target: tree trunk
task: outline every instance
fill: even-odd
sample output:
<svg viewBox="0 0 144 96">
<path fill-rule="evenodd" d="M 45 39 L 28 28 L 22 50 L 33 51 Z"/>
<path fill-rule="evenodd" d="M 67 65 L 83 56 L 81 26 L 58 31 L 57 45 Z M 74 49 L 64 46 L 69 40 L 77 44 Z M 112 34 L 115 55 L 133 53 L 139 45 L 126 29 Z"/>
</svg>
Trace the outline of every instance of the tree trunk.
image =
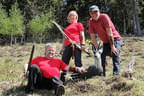
<svg viewBox="0 0 144 96">
<path fill-rule="evenodd" d="M 135 15 L 133 15 L 133 30 L 134 34 L 137 34 L 137 28 L 136 24 Z"/>
<path fill-rule="evenodd" d="M 10 46 L 12 46 L 13 40 L 13 35 L 11 33 L 11 37 Z"/>
<path fill-rule="evenodd" d="M 134 33 L 139 36 L 142 35 L 139 22 L 138 18 L 138 14 L 137 9 L 136 0 L 133 0 L 134 12 Z"/>
<path fill-rule="evenodd" d="M 21 45 L 24 45 L 25 41 L 25 38 L 23 34 L 22 33 L 21 42 L 20 41 Z"/>
<path fill-rule="evenodd" d="M 126 27 L 127 25 L 126 24 L 126 19 L 124 15 L 123 24 L 123 33 L 126 34 L 126 29 L 127 31 Z"/>
<path fill-rule="evenodd" d="M 17 42 L 17 37 L 15 35 L 14 40 L 14 44 L 18 43 Z"/>
</svg>

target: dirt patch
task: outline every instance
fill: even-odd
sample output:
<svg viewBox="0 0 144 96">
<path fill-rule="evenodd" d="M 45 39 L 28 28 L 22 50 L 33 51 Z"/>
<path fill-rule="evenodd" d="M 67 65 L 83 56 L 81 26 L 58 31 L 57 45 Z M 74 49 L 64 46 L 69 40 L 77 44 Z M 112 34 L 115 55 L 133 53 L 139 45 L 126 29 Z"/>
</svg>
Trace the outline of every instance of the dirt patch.
<svg viewBox="0 0 144 96">
<path fill-rule="evenodd" d="M 126 91 L 128 91 L 132 89 L 134 85 L 132 82 L 124 81 L 120 81 L 122 82 L 114 82 L 111 87 L 111 90 Z"/>
<path fill-rule="evenodd" d="M 78 82 L 69 82 L 68 85 L 71 90 L 73 90 L 73 92 L 78 93 L 84 93 L 91 92 L 95 90 L 95 88 L 97 88 L 99 87 L 93 84 L 91 84 L 85 81 L 80 81 Z"/>
<path fill-rule="evenodd" d="M 111 86 L 111 91 L 115 90 L 116 91 L 128 91 L 132 89 L 134 85 L 135 84 L 131 81 L 125 78 L 118 76 L 120 77 L 114 77 L 110 78 L 105 81 L 106 83 L 106 84 Z"/>
</svg>

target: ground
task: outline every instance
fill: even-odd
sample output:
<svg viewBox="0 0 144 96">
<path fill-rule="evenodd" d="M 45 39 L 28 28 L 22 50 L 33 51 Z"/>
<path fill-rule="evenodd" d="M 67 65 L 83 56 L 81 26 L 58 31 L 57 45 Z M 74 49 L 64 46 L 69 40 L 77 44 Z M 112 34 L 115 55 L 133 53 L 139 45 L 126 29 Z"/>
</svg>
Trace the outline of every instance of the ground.
<svg viewBox="0 0 144 96">
<path fill-rule="evenodd" d="M 132 77 L 125 77 L 121 75 L 120 77 L 116 77 L 112 76 L 112 70 L 113 70 L 111 58 L 107 57 L 108 66 L 106 67 L 107 75 L 106 77 L 95 77 L 91 79 L 89 79 L 85 81 L 74 82 L 72 81 L 68 83 L 65 87 L 66 91 L 64 96 L 144 96 L 144 76 L 143 72 L 144 66 L 144 37 L 136 37 L 133 36 L 129 37 L 123 37 L 123 41 L 124 41 L 121 52 L 121 73 L 123 73 L 127 71 L 128 65 L 131 61 L 131 57 L 133 57 L 135 62 L 133 68 Z M 24 45 L 19 45 L 19 44 L 11 46 L 0 46 L 0 96 L 24 96 L 24 89 L 27 82 L 27 79 L 24 78 L 23 73 L 23 66 L 29 59 L 32 46 L 32 44 L 28 43 Z M 54 96 L 54 91 L 52 90 L 35 90 L 33 96 Z M 85 68 L 89 65 L 94 64 L 94 57 L 87 57 L 87 54 L 83 53 L 83 60 L 83 64 Z M 43 55 L 44 51 L 44 44 L 36 44 L 36 48 L 34 53 L 34 57 Z M 61 58 L 59 54 L 59 50 L 61 47 L 61 42 L 57 42 L 57 48 L 56 57 Z M 90 51 L 92 54 L 91 48 L 87 43 L 87 49 L 88 47 Z M 74 66 L 73 65 L 73 60 L 71 60 L 70 65 Z"/>
</svg>

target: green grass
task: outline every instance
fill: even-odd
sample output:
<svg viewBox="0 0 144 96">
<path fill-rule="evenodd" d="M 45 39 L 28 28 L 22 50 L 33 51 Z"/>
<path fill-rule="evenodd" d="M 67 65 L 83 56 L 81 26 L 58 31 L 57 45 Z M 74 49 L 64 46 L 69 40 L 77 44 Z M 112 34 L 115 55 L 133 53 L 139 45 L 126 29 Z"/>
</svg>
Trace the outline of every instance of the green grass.
<svg viewBox="0 0 144 96">
<path fill-rule="evenodd" d="M 85 81 L 76 82 L 72 82 L 68 83 L 65 87 L 66 91 L 64 96 L 140 96 L 144 95 L 144 76 L 143 72 L 144 66 L 144 37 L 124 37 L 124 46 L 122 47 L 121 56 L 121 73 L 124 72 L 126 66 L 129 64 L 131 56 L 135 57 L 136 64 L 134 66 L 134 70 L 135 72 L 133 76 L 134 80 L 120 76 L 118 79 L 118 77 L 114 77 L 112 76 L 112 72 L 113 68 L 111 58 L 107 58 L 108 65 L 106 68 L 107 72 L 107 76 L 105 77 L 95 77 L 91 79 L 89 79 Z M 24 96 L 24 88 L 27 82 L 27 81 L 23 76 L 23 66 L 29 59 L 32 46 L 32 45 L 33 44 L 29 43 L 22 46 L 18 45 L 8 46 L 0 46 L 0 96 Z M 54 96 L 54 91 L 52 90 L 35 90 L 33 96 Z M 95 63 L 94 62 L 94 57 L 87 57 L 87 54 L 83 53 L 82 56 L 83 64 L 85 68 L 90 65 Z M 34 57 L 39 56 L 43 56 L 44 54 L 44 44 L 36 44 L 36 48 L 34 53 Z M 57 42 L 57 48 L 56 57 L 61 58 L 59 54 L 60 49 L 61 47 L 61 43 Z M 72 59 L 69 65 L 74 66 L 74 62 Z M 87 43 L 87 48 L 90 48 L 90 52 L 92 52 L 90 47 Z"/>
</svg>

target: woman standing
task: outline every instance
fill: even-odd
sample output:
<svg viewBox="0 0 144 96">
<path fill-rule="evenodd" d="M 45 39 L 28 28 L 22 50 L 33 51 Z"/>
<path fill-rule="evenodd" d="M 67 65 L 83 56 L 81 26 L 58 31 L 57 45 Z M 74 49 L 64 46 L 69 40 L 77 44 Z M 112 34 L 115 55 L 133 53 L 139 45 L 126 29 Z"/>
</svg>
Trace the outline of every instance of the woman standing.
<svg viewBox="0 0 144 96">
<path fill-rule="evenodd" d="M 78 67 L 82 67 L 81 54 L 82 50 L 86 49 L 85 48 L 85 39 L 84 32 L 84 28 L 82 23 L 78 22 L 78 15 L 76 11 L 70 11 L 67 18 L 69 23 L 71 23 L 67 26 L 66 27 L 64 31 L 67 36 L 73 41 L 80 45 L 81 46 L 81 50 L 74 45 L 72 45 L 72 43 L 68 40 L 70 39 L 64 38 L 63 40 L 63 44 L 60 52 L 62 55 L 62 60 L 68 65 L 71 58 L 72 57 L 74 57 L 75 66 Z M 64 81 L 65 81 L 65 78 L 66 72 L 62 72 L 61 76 L 61 80 Z"/>
</svg>

